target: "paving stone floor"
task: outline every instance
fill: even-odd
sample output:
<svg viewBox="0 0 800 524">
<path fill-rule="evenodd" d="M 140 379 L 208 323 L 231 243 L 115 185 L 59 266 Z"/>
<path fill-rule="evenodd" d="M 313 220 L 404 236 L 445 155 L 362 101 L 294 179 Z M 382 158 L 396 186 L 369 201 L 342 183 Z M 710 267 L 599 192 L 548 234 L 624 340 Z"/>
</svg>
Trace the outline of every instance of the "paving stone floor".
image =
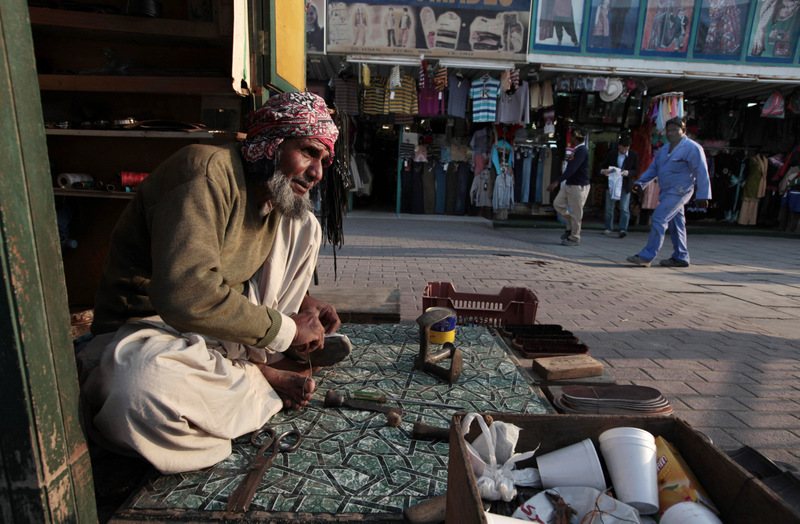
<svg viewBox="0 0 800 524">
<path fill-rule="evenodd" d="M 625 239 L 602 235 L 600 229 L 584 229 L 579 247 L 561 247 L 558 228 L 498 229 L 482 218 L 401 215 L 355 211 L 344 220 L 345 245 L 337 251 L 338 272 L 334 276 L 333 249 L 323 245 L 319 265 L 320 283 L 343 286 L 397 286 L 401 291 L 401 320 L 412 323 L 422 312 L 422 294 L 427 281 L 452 281 L 458 291 L 498 292 L 503 285 L 530 287 L 539 298 L 537 322 L 562 324 L 589 346 L 591 355 L 603 362 L 617 382 L 656 387 L 668 398 L 677 413 L 727 451 L 748 444 L 780 464 L 800 469 L 800 238 L 689 234 L 690 268 L 632 267 L 624 260 L 645 246 L 647 232 L 631 232 Z M 668 238 L 657 259 L 670 257 L 671 247 Z"/>
</svg>

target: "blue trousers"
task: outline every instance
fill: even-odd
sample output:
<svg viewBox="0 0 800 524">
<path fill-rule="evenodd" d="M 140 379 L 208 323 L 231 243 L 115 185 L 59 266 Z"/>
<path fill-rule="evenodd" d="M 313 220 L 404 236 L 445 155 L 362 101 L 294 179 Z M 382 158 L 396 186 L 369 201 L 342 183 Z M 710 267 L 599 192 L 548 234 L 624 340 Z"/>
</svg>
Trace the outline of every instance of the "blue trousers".
<svg viewBox="0 0 800 524">
<path fill-rule="evenodd" d="M 640 258 L 646 261 L 653 261 L 663 244 L 668 227 L 673 246 L 673 253 L 670 257 L 681 261 L 690 262 L 687 244 L 686 224 L 684 211 L 684 207 L 690 200 L 694 191 L 694 187 L 686 189 L 684 193 L 679 189 L 661 190 L 659 203 L 652 215 L 650 235 L 646 246 L 638 254 Z"/>
<path fill-rule="evenodd" d="M 620 210 L 619 229 L 620 232 L 627 231 L 629 222 L 630 214 L 629 208 L 631 193 L 622 192 L 618 201 Z M 606 190 L 605 215 L 605 230 L 613 231 L 613 224 L 615 201 L 611 197 L 611 192 Z"/>
</svg>

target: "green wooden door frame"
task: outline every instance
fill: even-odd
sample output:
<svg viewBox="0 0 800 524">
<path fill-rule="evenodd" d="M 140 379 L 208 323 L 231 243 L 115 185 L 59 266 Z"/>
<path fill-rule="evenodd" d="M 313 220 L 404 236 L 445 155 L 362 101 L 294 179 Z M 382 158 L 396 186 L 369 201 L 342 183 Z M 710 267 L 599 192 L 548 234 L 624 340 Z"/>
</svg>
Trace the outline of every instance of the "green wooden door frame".
<svg viewBox="0 0 800 524">
<path fill-rule="evenodd" d="M 23 0 L 0 0 L 0 178 L 0 270 L 0 413 L 0 458 L 3 474 L 0 478 L 0 521 L 5 523 L 96 522 L 97 516 L 88 449 L 79 422 L 77 371 L 70 336 L 68 306 L 56 222 L 51 180 L 27 3 Z"/>
</svg>

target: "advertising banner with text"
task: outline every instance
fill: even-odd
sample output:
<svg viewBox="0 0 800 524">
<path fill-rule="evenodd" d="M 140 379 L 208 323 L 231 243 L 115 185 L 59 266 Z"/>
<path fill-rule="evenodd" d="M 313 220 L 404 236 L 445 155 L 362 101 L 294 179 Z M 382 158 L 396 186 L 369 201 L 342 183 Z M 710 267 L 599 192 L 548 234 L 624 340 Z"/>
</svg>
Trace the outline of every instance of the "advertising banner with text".
<svg viewBox="0 0 800 524">
<path fill-rule="evenodd" d="M 422 54 L 432 57 L 491 58 L 524 62 L 527 53 L 531 0 L 359 0 L 329 0 L 327 4 L 326 31 L 328 53 L 410 56 Z"/>
</svg>

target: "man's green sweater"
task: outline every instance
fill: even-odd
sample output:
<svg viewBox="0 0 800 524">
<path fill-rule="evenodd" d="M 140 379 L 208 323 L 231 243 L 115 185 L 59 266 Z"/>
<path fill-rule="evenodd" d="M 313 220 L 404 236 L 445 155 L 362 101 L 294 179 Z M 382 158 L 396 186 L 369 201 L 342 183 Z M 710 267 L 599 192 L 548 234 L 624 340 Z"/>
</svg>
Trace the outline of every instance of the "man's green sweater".
<svg viewBox="0 0 800 524">
<path fill-rule="evenodd" d="M 214 338 L 263 348 L 277 335 L 281 322 L 279 312 L 252 303 L 242 294 L 245 282 L 256 273 L 269 254 L 281 214 L 275 210 L 261 218 L 252 185 L 247 179 L 237 143 L 226 147 L 193 145 L 182 148 L 152 172 L 142 183 L 114 229 L 95 304 L 95 318 L 91 330 L 96 334 L 113 332 L 127 321 L 157 315 L 180 332 L 194 332 Z"/>
</svg>

